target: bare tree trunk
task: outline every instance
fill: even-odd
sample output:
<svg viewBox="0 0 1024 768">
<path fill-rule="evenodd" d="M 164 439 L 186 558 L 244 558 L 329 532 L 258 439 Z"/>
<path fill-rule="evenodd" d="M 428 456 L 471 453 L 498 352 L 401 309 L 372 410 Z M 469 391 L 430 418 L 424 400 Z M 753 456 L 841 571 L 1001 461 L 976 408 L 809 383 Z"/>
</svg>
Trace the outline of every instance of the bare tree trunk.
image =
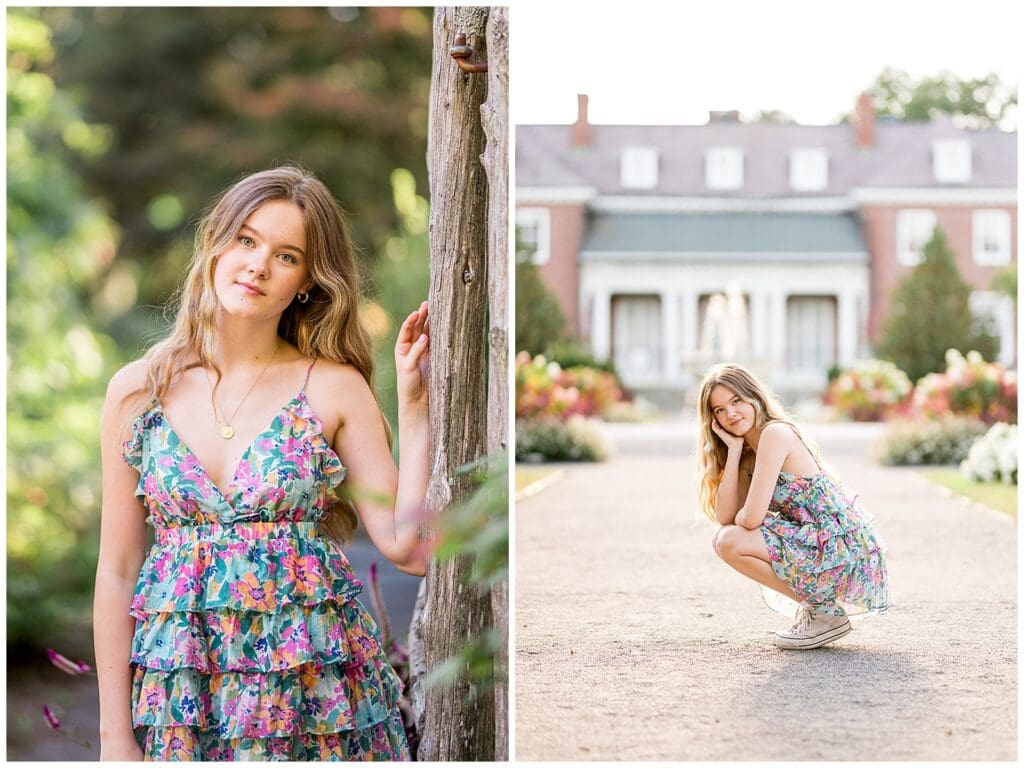
<svg viewBox="0 0 1024 768">
<path fill-rule="evenodd" d="M 434 48 L 428 165 L 430 170 L 431 346 L 430 397 L 431 473 L 426 502 L 433 514 L 468 497 L 472 491 L 470 477 L 458 469 L 486 454 L 487 383 L 486 379 L 487 301 L 487 183 L 480 157 L 485 145 L 479 110 L 486 94 L 486 80 L 479 74 L 464 74 L 447 52 L 460 32 L 474 48 L 483 49 L 488 9 L 479 7 L 437 8 L 434 21 Z M 429 565 L 423 610 L 415 624 L 423 658 L 414 661 L 415 669 L 435 669 L 492 626 L 490 596 L 465 583 L 470 564 L 465 557 Z M 463 670 L 454 685 L 429 687 L 422 692 L 423 710 L 418 719 L 420 742 L 417 758 L 424 761 L 494 760 L 494 694 L 474 691 Z"/>
<path fill-rule="evenodd" d="M 508 20 L 506 7 L 491 8 L 486 27 L 486 42 L 488 66 L 487 100 L 482 107 L 482 121 L 487 144 L 482 159 L 488 181 L 488 228 L 489 342 L 487 430 L 488 453 L 493 456 L 508 448 L 508 408 L 509 392 L 508 369 L 508 298 L 509 288 L 508 265 L 508 143 L 509 127 L 508 104 Z M 492 586 L 491 599 L 494 625 L 501 641 L 494 659 L 496 682 L 494 692 L 495 737 L 495 760 L 508 760 L 508 598 L 507 581 Z"/>
</svg>

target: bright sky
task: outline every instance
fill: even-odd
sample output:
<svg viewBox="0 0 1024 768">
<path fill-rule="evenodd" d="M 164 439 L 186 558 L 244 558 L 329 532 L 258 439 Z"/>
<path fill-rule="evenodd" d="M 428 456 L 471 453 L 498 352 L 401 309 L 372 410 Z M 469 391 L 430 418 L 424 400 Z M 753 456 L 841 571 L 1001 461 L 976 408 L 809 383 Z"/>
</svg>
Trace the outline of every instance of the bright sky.
<svg viewBox="0 0 1024 768">
<path fill-rule="evenodd" d="M 822 0 L 631 0 L 627 2 L 513 2 L 510 13 L 512 116 L 515 123 L 572 123 L 576 117 L 576 93 L 588 93 L 591 123 L 690 124 L 706 122 L 708 110 L 736 109 L 749 116 L 763 109 L 779 109 L 805 124 L 826 124 L 852 109 L 856 98 L 887 65 L 920 76 L 947 70 L 960 77 L 982 76 L 994 71 L 1007 83 L 1015 83 L 1020 77 L 1022 4 L 1000 0 L 860 0 L 839 3 Z"/>
</svg>

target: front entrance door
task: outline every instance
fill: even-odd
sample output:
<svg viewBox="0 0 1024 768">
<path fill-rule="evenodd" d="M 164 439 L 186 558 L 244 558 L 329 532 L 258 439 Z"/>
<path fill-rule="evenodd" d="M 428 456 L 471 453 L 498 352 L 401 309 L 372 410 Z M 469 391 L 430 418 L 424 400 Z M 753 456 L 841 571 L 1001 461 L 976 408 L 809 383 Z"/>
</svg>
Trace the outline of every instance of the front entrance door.
<svg viewBox="0 0 1024 768">
<path fill-rule="evenodd" d="M 628 386 L 654 383 L 662 371 L 663 344 L 662 337 L 661 304 L 660 297 L 655 295 L 617 295 L 612 297 L 612 355 L 617 370 L 624 383 Z"/>
</svg>

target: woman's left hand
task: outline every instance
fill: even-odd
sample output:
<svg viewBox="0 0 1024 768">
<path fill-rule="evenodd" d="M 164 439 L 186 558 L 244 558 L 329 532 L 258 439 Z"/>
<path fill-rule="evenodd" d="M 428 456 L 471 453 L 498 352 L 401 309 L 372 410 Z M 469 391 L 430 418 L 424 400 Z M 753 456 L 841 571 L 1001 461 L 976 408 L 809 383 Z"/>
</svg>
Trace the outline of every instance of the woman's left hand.
<svg viewBox="0 0 1024 768">
<path fill-rule="evenodd" d="M 398 334 L 395 350 L 398 402 L 400 408 L 405 407 L 426 408 L 428 400 L 429 378 L 429 327 L 428 304 L 424 300 L 419 308 L 408 316 L 403 323 Z"/>
</svg>

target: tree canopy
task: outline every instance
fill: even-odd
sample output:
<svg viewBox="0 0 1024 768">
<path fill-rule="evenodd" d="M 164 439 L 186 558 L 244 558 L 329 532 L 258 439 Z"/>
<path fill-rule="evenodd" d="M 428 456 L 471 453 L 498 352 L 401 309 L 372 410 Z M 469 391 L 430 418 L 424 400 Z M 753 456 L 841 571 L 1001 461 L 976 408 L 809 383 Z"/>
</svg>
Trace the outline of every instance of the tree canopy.
<svg viewBox="0 0 1024 768">
<path fill-rule="evenodd" d="M 995 73 L 973 78 L 962 78 L 948 71 L 943 71 L 931 76 L 914 77 L 901 70 L 886 67 L 877 77 L 869 88 L 877 114 L 896 118 L 900 120 L 921 121 L 932 119 L 940 113 L 954 116 L 967 127 L 980 128 L 995 126 L 1010 129 L 1015 128 L 1017 97 L 1015 86 L 1004 83 Z"/>
<path fill-rule="evenodd" d="M 45 70 L 57 84 L 77 97 L 85 120 L 105 126 L 106 153 L 90 159 L 73 159 L 91 193 L 105 198 L 123 231 L 118 256 L 141 265 L 139 291 L 141 303 L 162 303 L 177 280 L 191 241 L 191 228 L 208 201 L 242 175 L 277 164 L 298 163 L 315 172 L 347 209 L 354 239 L 370 262 L 401 223 L 395 213 L 389 180 L 395 168 L 410 170 L 422 194 L 425 190 L 426 119 L 431 67 L 431 10 L 421 8 L 230 7 L 62 7 L 42 10 L 42 19 L 52 26 L 56 54 Z M 180 255 L 167 259 L 168 248 Z"/>
<path fill-rule="evenodd" d="M 948 245 L 943 231 L 936 226 L 932 238 L 924 247 L 923 260 L 896 286 L 891 307 L 876 351 L 879 357 L 893 362 L 914 381 L 931 372 L 940 372 L 946 369 L 945 354 L 950 347 L 965 352 L 975 348 L 985 359 L 992 360 L 996 351 L 996 340 L 983 329 L 978 327 L 969 307 L 970 287 L 962 278 L 956 266 L 954 253 Z"/>
<path fill-rule="evenodd" d="M 10 10 L 8 14 L 7 156 L 7 238 L 8 471 L 7 476 L 8 644 L 16 649 L 21 643 L 56 644 L 70 629 L 87 624 L 98 543 L 95 534 L 100 498 L 98 431 L 105 383 L 119 358 L 113 341 L 94 326 L 109 306 L 110 298 L 99 289 L 114 257 L 118 231 L 100 204 L 87 198 L 64 153 L 82 156 L 96 151 L 103 144 L 96 128 L 83 121 L 72 100 L 34 66 L 53 58 L 49 29 L 31 9 Z"/>
</svg>

